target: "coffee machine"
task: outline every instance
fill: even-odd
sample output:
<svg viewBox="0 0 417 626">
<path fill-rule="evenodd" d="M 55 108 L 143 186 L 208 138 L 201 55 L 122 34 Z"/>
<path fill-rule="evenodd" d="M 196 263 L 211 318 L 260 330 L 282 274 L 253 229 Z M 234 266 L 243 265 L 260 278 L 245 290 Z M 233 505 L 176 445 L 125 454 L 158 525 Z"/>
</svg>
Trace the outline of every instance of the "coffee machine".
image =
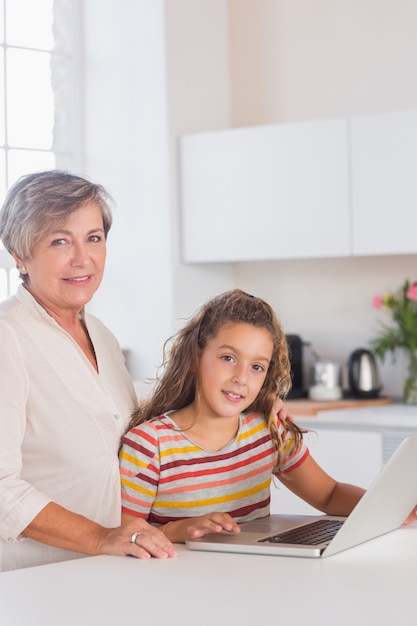
<svg viewBox="0 0 417 626">
<path fill-rule="evenodd" d="M 291 389 L 287 396 L 288 399 L 294 399 L 306 397 L 306 393 L 304 383 L 303 360 L 303 341 L 298 335 L 292 334 L 286 335 L 289 352 L 291 367 L 292 388 Z"/>
</svg>

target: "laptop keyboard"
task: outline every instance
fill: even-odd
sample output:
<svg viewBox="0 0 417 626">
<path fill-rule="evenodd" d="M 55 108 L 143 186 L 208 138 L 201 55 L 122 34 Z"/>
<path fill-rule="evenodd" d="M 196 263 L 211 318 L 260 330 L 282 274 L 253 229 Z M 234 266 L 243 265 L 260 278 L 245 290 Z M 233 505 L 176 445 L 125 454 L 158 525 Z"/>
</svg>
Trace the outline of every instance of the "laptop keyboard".
<svg viewBox="0 0 417 626">
<path fill-rule="evenodd" d="M 336 520 L 325 519 L 318 520 L 300 527 L 261 539 L 260 542 L 293 544 L 312 545 L 317 545 L 331 540 L 343 524 L 343 520 Z"/>
</svg>

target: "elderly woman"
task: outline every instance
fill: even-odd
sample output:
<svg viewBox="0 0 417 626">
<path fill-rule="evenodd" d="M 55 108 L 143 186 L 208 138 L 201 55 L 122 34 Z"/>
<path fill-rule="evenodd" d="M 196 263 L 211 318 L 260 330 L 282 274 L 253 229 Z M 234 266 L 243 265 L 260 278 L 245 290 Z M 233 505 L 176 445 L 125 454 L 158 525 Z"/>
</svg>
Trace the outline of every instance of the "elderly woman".
<svg viewBox="0 0 417 626">
<path fill-rule="evenodd" d="M 106 256 L 106 239 L 112 220 L 108 196 L 103 187 L 65 172 L 49 171 L 22 177 L 10 190 L 0 213 L 0 238 L 15 260 L 22 279 L 17 294 L 0 304 L 0 571 L 99 554 L 130 555 L 141 558 L 175 556 L 174 548 L 162 532 L 140 519 L 121 526 L 120 484 L 117 455 L 121 437 L 136 406 L 135 393 L 117 341 L 103 323 L 83 310 L 101 284 Z"/>
</svg>

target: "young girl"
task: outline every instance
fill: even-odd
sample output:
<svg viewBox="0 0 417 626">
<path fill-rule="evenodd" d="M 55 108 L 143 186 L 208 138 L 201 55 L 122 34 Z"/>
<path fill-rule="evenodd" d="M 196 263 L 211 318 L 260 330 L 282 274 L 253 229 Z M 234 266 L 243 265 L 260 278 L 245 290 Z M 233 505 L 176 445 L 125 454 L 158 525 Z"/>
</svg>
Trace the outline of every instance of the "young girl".
<svg viewBox="0 0 417 626">
<path fill-rule="evenodd" d="M 262 300 L 236 289 L 220 295 L 207 303 L 174 337 L 168 354 L 165 346 L 164 370 L 149 400 L 134 413 L 120 453 L 122 488 L 122 516 L 125 522 L 137 516 L 159 526 L 172 542 L 183 542 L 189 537 L 200 537 L 210 532 L 240 532 L 238 523 L 269 515 L 271 477 L 272 473 L 293 492 L 315 507 L 330 515 L 348 515 L 364 492 L 361 488 L 336 482 L 316 464 L 302 440 L 303 431 L 289 419 L 280 419 L 274 410 L 277 396 L 285 397 L 291 383 L 289 358 L 285 335 L 271 307 Z"/>
</svg>

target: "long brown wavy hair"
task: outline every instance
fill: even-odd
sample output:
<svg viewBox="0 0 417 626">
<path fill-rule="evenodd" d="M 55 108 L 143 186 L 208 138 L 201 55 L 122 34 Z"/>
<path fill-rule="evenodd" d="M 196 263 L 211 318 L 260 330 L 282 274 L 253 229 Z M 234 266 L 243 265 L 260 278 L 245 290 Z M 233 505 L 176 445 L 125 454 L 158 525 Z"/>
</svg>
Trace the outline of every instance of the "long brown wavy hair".
<svg viewBox="0 0 417 626">
<path fill-rule="evenodd" d="M 272 356 L 263 386 L 253 403 L 245 410 L 263 415 L 269 429 L 276 455 L 276 471 L 280 471 L 284 442 L 277 429 L 273 409 L 277 396 L 285 398 L 291 386 L 290 362 L 286 337 L 276 316 L 270 305 L 260 298 L 250 295 L 239 289 L 233 289 L 217 296 L 210 300 L 172 337 L 164 344 L 163 361 L 152 394 L 133 414 L 128 429 L 159 416 L 169 411 L 182 409 L 198 399 L 199 389 L 198 377 L 200 357 L 209 340 L 213 338 L 225 324 L 236 324 L 243 323 L 266 329 L 270 333 L 273 344 Z M 303 430 L 290 419 L 283 421 L 284 428 L 292 433 L 292 448 L 297 449 L 301 443 Z"/>
</svg>

